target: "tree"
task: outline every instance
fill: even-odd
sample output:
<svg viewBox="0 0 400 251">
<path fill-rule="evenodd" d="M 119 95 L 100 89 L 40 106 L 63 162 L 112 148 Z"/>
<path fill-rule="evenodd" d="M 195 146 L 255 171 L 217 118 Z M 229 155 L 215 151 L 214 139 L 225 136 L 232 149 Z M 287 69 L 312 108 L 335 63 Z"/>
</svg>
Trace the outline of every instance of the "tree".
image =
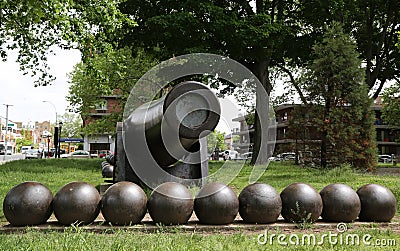
<svg viewBox="0 0 400 251">
<path fill-rule="evenodd" d="M 300 27 L 296 17 L 297 1 L 270 1 L 256 0 L 253 7 L 249 1 L 229 1 L 209 0 L 195 1 L 191 0 L 181 1 L 149 1 L 129 0 L 121 5 L 121 11 L 126 14 L 132 16 L 138 25 L 130 30 L 129 34 L 123 39 L 123 43 L 129 45 L 137 45 L 147 49 L 162 60 L 178 55 L 196 52 L 208 52 L 227 56 L 243 64 L 251 70 L 261 83 L 263 89 L 269 94 L 271 90 L 270 69 L 276 62 L 283 61 L 284 56 L 289 56 L 289 52 L 298 54 L 299 50 L 288 50 L 287 47 L 293 47 L 285 41 L 297 41 L 296 36 Z M 252 161 L 253 165 L 258 158 L 258 164 L 263 164 L 267 162 L 267 140 L 261 141 L 261 128 L 258 114 L 256 114 L 254 152 Z M 256 99 L 256 106 L 260 107 L 263 101 Z M 234 87 L 229 85 L 223 91 L 228 91 Z M 265 153 L 259 153 L 259 149 L 264 149 Z M 257 90 L 257 94 L 264 90 Z"/>
<path fill-rule="evenodd" d="M 397 81 L 384 91 L 382 96 L 383 98 L 383 103 L 382 114 L 383 120 L 387 123 L 392 126 L 400 126 L 400 81 Z M 400 52 L 400 32 L 398 32 L 399 38 L 397 45 L 397 46 Z"/>
<path fill-rule="evenodd" d="M 382 95 L 383 99 L 382 115 L 382 119 L 391 126 L 400 126 L 400 83 L 395 83 L 385 90 Z"/>
<path fill-rule="evenodd" d="M 315 59 L 310 68 L 309 79 L 306 86 L 306 91 L 309 103 L 313 104 L 314 114 L 312 119 L 313 123 L 320 131 L 321 143 L 320 147 L 321 159 L 321 167 L 325 168 L 339 165 L 343 163 L 350 163 L 357 168 L 371 169 L 374 167 L 376 151 L 374 141 L 374 116 L 370 109 L 371 101 L 368 96 L 368 89 L 363 77 L 364 75 L 354 41 L 345 34 L 340 23 L 334 22 L 326 30 L 321 43 L 315 44 L 314 49 Z"/>
<path fill-rule="evenodd" d="M 225 134 L 224 132 L 220 132 L 216 130 L 212 132 L 207 136 L 207 149 L 208 153 L 213 153 L 217 148 L 219 151 L 223 151 L 226 150 L 226 145 L 224 140 Z"/>
<path fill-rule="evenodd" d="M 25 138 L 20 138 L 16 140 L 16 145 L 17 151 L 20 151 L 21 147 L 24 146 L 33 146 L 33 141 L 31 139 Z"/>
<path fill-rule="evenodd" d="M 82 126 L 82 120 L 79 116 L 79 115 L 72 113 L 66 113 L 59 117 L 59 120 L 63 123 L 60 137 L 75 138 L 81 138 Z"/>
<path fill-rule="evenodd" d="M 52 52 L 52 46 L 59 46 L 66 49 L 71 48 L 78 48 L 83 54 L 83 58 L 91 56 L 92 52 L 104 48 L 112 40 L 116 41 L 115 37 L 118 37 L 124 33 L 124 29 L 119 29 L 123 23 L 125 27 L 129 27 L 134 24 L 117 9 L 120 0 L 93 0 L 81 1 L 59 0 L 46 0 L 36 1 L 18 0 L 16 1 L 1 1 L 0 6 L 0 55 L 3 61 L 7 60 L 7 51 L 17 49 L 18 53 L 17 61 L 20 65 L 20 69 L 26 74 L 30 73 L 34 77 L 38 77 L 35 81 L 35 85 L 49 85 L 54 78 L 49 72 L 49 67 L 47 63 L 47 54 Z"/>
<path fill-rule="evenodd" d="M 100 96 L 115 95 L 117 102 L 113 112 L 109 116 L 105 116 L 99 119 L 91 121 L 82 128 L 84 135 L 108 133 L 113 133 L 115 130 L 116 122 L 122 121 L 123 108 L 133 86 L 136 82 L 148 69 L 156 64 L 155 60 L 147 55 L 140 49 L 134 51 L 129 48 L 123 48 L 119 50 L 108 50 L 104 53 L 98 54 L 75 66 L 73 72 L 69 74 L 70 84 L 69 92 L 67 99 L 70 104 L 70 111 L 81 114 L 83 120 L 90 118 L 91 114 L 98 104 Z"/>
<path fill-rule="evenodd" d="M 320 36 L 324 26 L 328 23 L 335 21 L 342 23 L 343 27 L 346 32 L 351 34 L 356 41 L 357 46 L 356 48 L 359 53 L 359 58 L 362 59 L 365 66 L 366 83 L 372 98 L 377 98 L 386 82 L 392 80 L 398 80 L 400 76 L 400 51 L 395 47 L 398 40 L 397 34 L 400 30 L 400 2 L 389 0 L 374 0 L 338 1 L 302 0 L 300 6 L 300 13 L 299 17 L 304 25 L 306 31 L 310 33 L 310 37 L 318 41 L 318 36 Z"/>
</svg>

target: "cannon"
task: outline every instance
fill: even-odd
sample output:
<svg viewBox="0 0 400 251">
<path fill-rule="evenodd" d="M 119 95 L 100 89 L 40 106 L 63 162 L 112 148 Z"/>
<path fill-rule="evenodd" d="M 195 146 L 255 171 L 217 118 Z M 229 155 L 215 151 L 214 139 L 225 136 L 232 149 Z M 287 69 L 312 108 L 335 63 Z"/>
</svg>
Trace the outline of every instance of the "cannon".
<svg viewBox="0 0 400 251">
<path fill-rule="evenodd" d="M 123 122 L 117 123 L 117 128 L 115 150 L 114 182 L 127 181 L 154 187 L 166 182 L 176 182 L 188 185 L 194 182 L 198 185 L 203 183 L 205 178 L 208 174 L 208 165 L 206 136 L 216 128 L 220 118 L 220 106 L 217 97 L 206 85 L 193 81 L 187 81 L 176 85 L 164 96 L 154 101 L 143 104 L 129 112 Z M 125 113 L 129 107 L 125 107 Z"/>
</svg>

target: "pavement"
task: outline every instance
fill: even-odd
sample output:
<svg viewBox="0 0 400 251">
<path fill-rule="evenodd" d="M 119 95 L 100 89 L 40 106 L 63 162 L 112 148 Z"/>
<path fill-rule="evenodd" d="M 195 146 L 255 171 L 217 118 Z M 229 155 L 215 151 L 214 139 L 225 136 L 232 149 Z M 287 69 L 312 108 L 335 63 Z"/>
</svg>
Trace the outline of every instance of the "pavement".
<svg viewBox="0 0 400 251">
<path fill-rule="evenodd" d="M 1 165 L 8 162 L 18 160 L 23 159 L 25 158 L 23 154 L 17 153 L 19 154 L 5 155 L 0 155 L 0 165 Z"/>
<path fill-rule="evenodd" d="M 285 222 L 281 215 L 276 222 L 267 224 L 252 224 L 244 223 L 239 214 L 233 223 L 224 225 L 211 225 L 201 224 L 195 214 L 192 215 L 187 224 L 182 225 L 162 226 L 153 222 L 149 214 L 147 213 L 141 223 L 129 226 L 113 226 L 105 221 L 101 213 L 92 224 L 78 226 L 86 231 L 98 233 L 105 233 L 119 229 L 133 231 L 143 233 L 166 232 L 170 232 L 174 233 L 178 232 L 199 233 L 207 234 L 214 233 L 232 234 L 233 233 L 247 233 L 252 234 L 261 233 L 267 230 L 281 231 L 285 233 L 302 232 L 338 232 L 339 226 L 345 224 L 336 222 L 323 222 L 321 219 L 314 223 L 306 225 L 303 229 L 297 224 Z M 70 227 L 59 224 L 53 214 L 48 221 L 44 224 L 36 226 L 26 227 L 16 227 L 6 223 L 0 227 L 0 234 L 4 234 L 21 233 L 27 231 L 27 229 L 33 229 L 44 232 L 53 231 L 57 231 L 61 232 Z M 362 228 L 370 228 L 389 229 L 400 234 L 400 224 L 399 217 L 397 216 L 390 222 L 385 222 L 377 223 L 356 221 L 345 225 L 346 229 L 351 230 Z"/>
</svg>

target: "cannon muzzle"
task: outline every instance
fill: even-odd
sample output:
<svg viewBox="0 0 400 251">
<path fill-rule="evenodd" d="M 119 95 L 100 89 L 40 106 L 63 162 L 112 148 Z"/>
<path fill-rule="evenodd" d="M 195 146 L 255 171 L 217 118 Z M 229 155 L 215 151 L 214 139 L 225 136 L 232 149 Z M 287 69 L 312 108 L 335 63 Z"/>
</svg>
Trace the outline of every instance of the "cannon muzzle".
<svg viewBox="0 0 400 251">
<path fill-rule="evenodd" d="M 133 111 L 129 117 L 124 121 L 125 143 L 126 151 L 131 151 L 126 155 L 131 155 L 132 159 L 140 159 L 147 163 L 148 158 L 153 158 L 158 165 L 164 169 L 167 169 L 192 153 L 200 151 L 199 139 L 204 137 L 215 129 L 219 121 L 220 115 L 220 107 L 218 99 L 212 91 L 206 86 L 198 82 L 188 81 L 177 85 L 165 96 L 155 101 L 144 104 Z M 147 152 L 151 152 L 150 156 Z"/>
</svg>

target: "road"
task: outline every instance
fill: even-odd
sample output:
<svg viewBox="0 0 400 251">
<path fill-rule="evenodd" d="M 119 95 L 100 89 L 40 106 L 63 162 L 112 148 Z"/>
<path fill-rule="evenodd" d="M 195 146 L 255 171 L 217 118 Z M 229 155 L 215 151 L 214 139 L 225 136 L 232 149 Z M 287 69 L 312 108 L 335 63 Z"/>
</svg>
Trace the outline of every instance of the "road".
<svg viewBox="0 0 400 251">
<path fill-rule="evenodd" d="M 0 165 L 6 162 L 17 160 L 24 159 L 24 155 L 22 154 L 15 154 L 11 155 L 0 155 Z"/>
</svg>

